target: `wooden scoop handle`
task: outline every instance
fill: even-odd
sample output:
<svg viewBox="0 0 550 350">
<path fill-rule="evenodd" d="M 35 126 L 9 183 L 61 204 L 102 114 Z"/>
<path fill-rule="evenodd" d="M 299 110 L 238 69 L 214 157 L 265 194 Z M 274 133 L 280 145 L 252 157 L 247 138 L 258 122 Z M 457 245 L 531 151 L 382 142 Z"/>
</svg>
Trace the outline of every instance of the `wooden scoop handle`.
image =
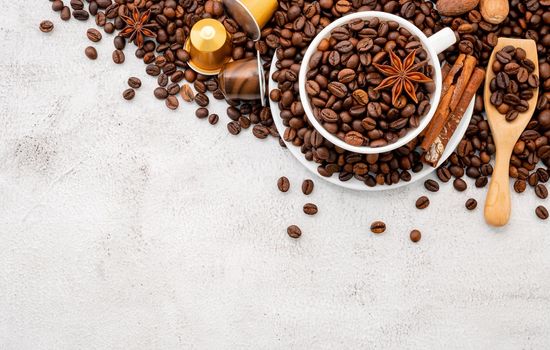
<svg viewBox="0 0 550 350">
<path fill-rule="evenodd" d="M 486 199 L 484 215 L 487 223 L 494 226 L 503 226 L 509 222 L 511 211 L 511 206 L 509 182 L 509 164 L 513 148 L 509 147 L 502 147 L 496 154 L 495 168 L 492 174 L 489 190 Z"/>
</svg>

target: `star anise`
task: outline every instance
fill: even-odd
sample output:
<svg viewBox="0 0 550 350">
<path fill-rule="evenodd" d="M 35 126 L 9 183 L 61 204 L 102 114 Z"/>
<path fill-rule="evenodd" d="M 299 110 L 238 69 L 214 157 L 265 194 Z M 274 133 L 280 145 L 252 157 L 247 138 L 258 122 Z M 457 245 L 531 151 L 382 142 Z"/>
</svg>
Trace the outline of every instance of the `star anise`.
<svg viewBox="0 0 550 350">
<path fill-rule="evenodd" d="M 127 25 L 121 30 L 120 35 L 124 37 L 129 38 L 129 41 L 133 41 L 140 49 L 143 45 L 144 41 L 144 37 L 156 37 L 156 34 L 150 29 L 155 28 L 155 24 L 148 24 L 149 18 L 151 13 L 150 9 L 142 13 L 141 13 L 134 7 L 131 17 L 125 16 L 120 16 Z"/>
<path fill-rule="evenodd" d="M 381 65 L 374 63 L 373 64 L 381 73 L 387 76 L 374 90 L 379 90 L 392 87 L 392 101 L 395 106 L 404 89 L 407 94 L 417 104 L 416 90 L 415 83 L 425 83 L 432 82 L 432 79 L 417 70 L 420 65 L 415 65 L 415 60 L 416 50 L 412 50 L 403 61 L 392 51 L 390 51 L 390 65 Z"/>
</svg>

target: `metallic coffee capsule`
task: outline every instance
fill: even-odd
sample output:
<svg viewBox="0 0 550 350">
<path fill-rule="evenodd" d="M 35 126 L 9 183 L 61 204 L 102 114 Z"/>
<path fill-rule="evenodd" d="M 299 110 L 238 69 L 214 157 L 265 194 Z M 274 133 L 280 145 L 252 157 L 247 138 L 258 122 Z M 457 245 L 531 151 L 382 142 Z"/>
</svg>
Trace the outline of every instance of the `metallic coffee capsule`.
<svg viewBox="0 0 550 350">
<path fill-rule="evenodd" d="M 223 0 L 224 5 L 232 18 L 250 35 L 253 40 L 259 40 L 261 37 L 261 30 L 271 19 L 278 6 L 278 0 Z"/>
<path fill-rule="evenodd" d="M 265 103 L 265 96 L 266 88 L 265 73 L 261 59 L 259 55 L 252 57 L 226 63 L 222 69 L 218 76 L 219 84 L 221 90 L 226 98 L 230 100 L 261 100 L 263 106 Z"/>
<path fill-rule="evenodd" d="M 188 63 L 191 68 L 199 73 L 207 75 L 214 75 L 219 73 L 222 66 L 231 59 L 232 45 L 230 34 L 226 30 L 222 23 L 214 19 L 204 19 L 197 22 L 192 28 L 188 39 L 185 45 L 185 49 L 189 52 L 190 56 Z"/>
</svg>

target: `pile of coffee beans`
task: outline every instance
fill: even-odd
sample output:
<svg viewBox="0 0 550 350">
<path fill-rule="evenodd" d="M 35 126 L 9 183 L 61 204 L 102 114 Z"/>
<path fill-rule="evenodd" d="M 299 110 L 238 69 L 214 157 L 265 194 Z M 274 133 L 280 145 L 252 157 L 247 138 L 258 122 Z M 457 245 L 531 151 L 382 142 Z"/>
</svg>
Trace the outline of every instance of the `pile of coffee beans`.
<svg viewBox="0 0 550 350">
<path fill-rule="evenodd" d="M 389 52 L 393 52 L 403 63 L 409 54 L 415 54 L 415 59 L 411 62 L 413 71 L 424 73 L 428 78 L 432 76 L 433 67 L 426 64 L 427 54 L 419 39 L 393 21 L 367 20 L 358 19 L 334 29 L 329 36 L 320 42 L 308 65 L 306 89 L 312 108 L 314 116 L 325 129 L 347 143 L 356 146 L 380 147 L 393 143 L 405 135 L 410 128 L 416 128 L 419 124 L 420 118 L 426 114 L 430 108 L 430 94 L 434 88 L 433 82 L 415 84 L 417 102 L 412 100 L 406 93 L 404 88 L 393 100 L 392 86 L 382 90 L 376 88 L 388 77 L 378 70 L 375 65 L 391 66 L 391 62 Z"/>
<path fill-rule="evenodd" d="M 529 108 L 529 100 L 534 97 L 533 89 L 539 88 L 539 78 L 535 71 L 535 64 L 532 60 L 528 58 L 525 50 L 521 48 L 517 48 L 509 45 L 499 50 L 496 54 L 491 68 L 495 75 L 490 82 L 490 90 L 491 92 L 490 101 L 503 116 L 504 114 L 507 121 L 512 121 L 516 119 L 520 113 L 526 112 Z"/>
<path fill-rule="evenodd" d="M 188 67 L 189 53 L 182 48 L 193 24 L 204 18 L 215 18 L 221 21 L 232 36 L 234 59 L 254 56 L 257 50 L 265 62 L 265 66 L 268 70 L 274 53 L 277 60 L 276 70 L 269 73 L 279 87 L 270 93 L 270 98 L 279 104 L 283 124 L 288 127 L 284 132 L 284 140 L 301 149 L 305 158 L 318 164 L 318 173 L 323 176 L 337 175 L 341 181 L 355 180 L 364 182 L 367 186 L 388 185 L 411 180 L 411 174 L 425 167 L 413 142 L 394 151 L 375 155 L 356 154 L 337 148 L 315 131 L 304 114 L 298 93 L 297 76 L 304 53 L 314 36 L 335 19 L 357 11 L 376 10 L 395 14 L 413 23 L 428 36 L 447 26 L 453 28 L 459 42 L 438 57 L 452 64 L 460 53 L 475 55 L 482 67 L 486 65 L 499 36 L 526 38 L 536 40 L 539 59 L 539 95 L 534 115 L 515 146 L 510 165 L 510 176 L 515 180 L 514 189 L 519 192 L 547 181 L 550 163 L 550 2 L 546 0 L 510 0 L 510 14 L 500 26 L 485 22 L 477 9 L 456 17 L 441 17 L 430 1 L 418 0 L 322 0 L 316 1 L 294 0 L 281 0 L 271 22 L 263 28 L 261 40 L 255 42 L 247 37 L 241 27 L 212 0 L 99 0 L 71 1 L 67 7 L 62 0 L 53 0 L 51 8 L 59 13 L 62 20 L 94 18 L 97 25 L 109 36 L 125 27 L 122 17 L 135 8 L 142 12 L 151 10 L 150 22 L 154 27 L 155 39 L 146 40 L 142 48 L 135 48 L 135 56 L 144 61 L 146 73 L 157 78 L 160 87 L 166 87 L 168 83 L 188 83 L 188 89 L 179 89 L 183 101 L 196 103 L 199 108 L 207 108 L 210 97 L 224 100 L 216 78 L 198 74 Z M 471 177 L 477 187 L 485 187 L 492 172 L 490 161 L 494 157 L 495 147 L 487 121 L 481 113 L 484 109 L 481 89 L 476 99 L 475 111 L 464 137 L 457 149 L 436 172 L 441 183 L 449 182 L 453 178 Z M 279 138 L 270 109 L 254 102 L 226 101 L 230 106 L 228 131 L 237 134 L 253 125 L 253 135 L 261 139 L 269 135 Z M 113 41 L 115 49 L 122 51 L 128 47 L 127 39 L 115 34 Z M 212 125 L 224 117 L 209 115 L 207 119 Z M 165 104 L 170 108 L 177 108 L 173 97 Z M 537 208 L 537 217 L 545 218 L 544 210 Z M 123 62 L 122 55 L 111 55 L 119 62 Z"/>
</svg>

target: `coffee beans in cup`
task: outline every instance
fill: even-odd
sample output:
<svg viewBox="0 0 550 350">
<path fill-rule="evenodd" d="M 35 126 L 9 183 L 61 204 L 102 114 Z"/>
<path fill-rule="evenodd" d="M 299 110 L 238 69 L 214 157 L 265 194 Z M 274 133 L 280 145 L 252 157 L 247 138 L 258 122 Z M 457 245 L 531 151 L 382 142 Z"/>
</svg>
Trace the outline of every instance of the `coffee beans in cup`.
<svg viewBox="0 0 550 350">
<path fill-rule="evenodd" d="M 308 65 L 309 70 L 306 75 L 306 90 L 311 103 L 314 116 L 327 131 L 349 144 L 355 146 L 381 147 L 395 142 L 406 134 L 409 129 L 418 127 L 420 119 L 430 110 L 430 95 L 434 89 L 432 77 L 434 68 L 427 63 L 428 55 L 419 39 L 393 21 L 382 21 L 375 18 L 367 20 L 359 19 L 334 29 L 328 38 L 322 39 Z"/>
</svg>

